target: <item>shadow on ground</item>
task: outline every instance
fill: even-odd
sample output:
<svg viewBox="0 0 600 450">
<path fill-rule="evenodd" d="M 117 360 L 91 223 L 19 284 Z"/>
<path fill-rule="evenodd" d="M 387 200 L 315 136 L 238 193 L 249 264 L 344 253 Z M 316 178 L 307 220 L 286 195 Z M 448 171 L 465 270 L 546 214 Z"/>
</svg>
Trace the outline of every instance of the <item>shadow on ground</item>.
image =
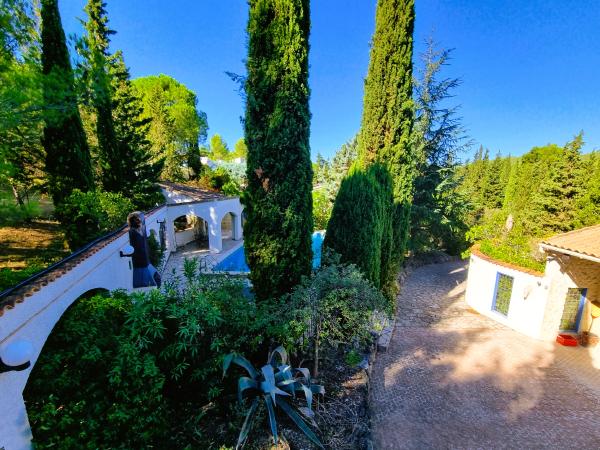
<svg viewBox="0 0 600 450">
<path fill-rule="evenodd" d="M 421 267 L 410 275 L 399 298 L 397 326 L 388 352 L 379 355 L 373 370 L 371 401 L 375 447 L 379 449 L 432 448 L 600 448 L 600 396 L 594 385 L 585 383 L 565 367 L 564 350 L 552 343 L 536 341 L 511 330 L 469 309 L 463 298 L 467 272 L 464 262 L 455 262 Z M 593 368 L 591 358 L 586 350 L 578 349 L 576 364 L 596 375 L 600 385 L 600 374 Z"/>
</svg>

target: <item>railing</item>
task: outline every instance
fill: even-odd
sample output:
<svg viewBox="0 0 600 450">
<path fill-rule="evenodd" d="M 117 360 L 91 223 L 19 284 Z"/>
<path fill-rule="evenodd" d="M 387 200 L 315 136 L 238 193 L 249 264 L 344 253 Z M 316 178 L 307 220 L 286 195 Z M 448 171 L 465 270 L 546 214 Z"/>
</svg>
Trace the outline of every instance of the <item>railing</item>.
<svg viewBox="0 0 600 450">
<path fill-rule="evenodd" d="M 80 248 L 66 257 L 13 286 L 6 289 L 0 293 L 0 311 L 4 305 L 4 300 L 10 295 L 15 293 L 20 289 L 28 285 L 58 268 L 66 264 L 102 242 L 112 238 L 124 232 L 127 227 L 126 224 L 115 230 L 97 238 L 91 242 Z M 148 215 L 152 214 L 161 208 L 165 206 L 165 204 L 154 207 L 144 214 Z"/>
</svg>

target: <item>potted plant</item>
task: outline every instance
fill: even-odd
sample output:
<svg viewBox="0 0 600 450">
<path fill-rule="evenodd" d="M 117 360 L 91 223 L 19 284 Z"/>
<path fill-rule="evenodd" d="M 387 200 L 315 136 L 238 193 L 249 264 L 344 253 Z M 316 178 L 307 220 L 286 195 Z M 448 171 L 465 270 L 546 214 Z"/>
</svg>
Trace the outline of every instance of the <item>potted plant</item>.
<svg viewBox="0 0 600 450">
<path fill-rule="evenodd" d="M 587 347 L 595 347 L 598 343 L 600 339 L 597 335 L 590 333 L 595 319 L 600 317 L 600 302 L 596 301 L 591 303 L 591 322 L 588 331 L 581 331 L 579 338 L 580 345 Z"/>
</svg>

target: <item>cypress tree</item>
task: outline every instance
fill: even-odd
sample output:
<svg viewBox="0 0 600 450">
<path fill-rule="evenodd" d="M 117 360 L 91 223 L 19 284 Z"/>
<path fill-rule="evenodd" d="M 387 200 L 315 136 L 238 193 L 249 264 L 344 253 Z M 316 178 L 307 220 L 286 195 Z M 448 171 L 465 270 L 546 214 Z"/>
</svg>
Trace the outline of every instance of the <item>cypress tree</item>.
<svg viewBox="0 0 600 450">
<path fill-rule="evenodd" d="M 365 171 L 360 166 L 354 165 L 347 176 L 342 181 L 333 208 L 325 236 L 324 246 L 331 249 L 340 255 L 342 261 L 356 264 L 375 286 L 381 287 L 381 256 L 382 252 L 381 225 L 379 192 L 374 176 L 369 170 Z M 366 203 L 372 206 L 365 209 Z"/>
<path fill-rule="evenodd" d="M 89 149 L 77 105 L 77 100 L 74 88 L 74 79 L 59 12 L 57 0 L 41 0 L 42 37 L 42 71 L 45 76 L 44 91 L 44 100 L 48 109 L 55 112 L 46 115 L 43 136 L 43 145 L 46 151 L 45 166 L 48 179 L 48 188 L 56 206 L 76 188 L 86 192 L 94 187 Z"/>
<path fill-rule="evenodd" d="M 101 171 L 101 182 L 104 190 L 112 192 L 122 192 L 124 180 L 130 175 L 127 170 L 125 156 L 120 153 L 112 115 L 111 84 L 109 72 L 109 50 L 110 36 L 116 32 L 109 29 L 105 2 L 101 0 L 89 0 L 84 9 L 89 17 L 85 25 L 86 33 L 84 53 L 86 60 L 84 74 L 89 86 L 92 104 L 96 113 L 96 133 L 98 141 L 98 160 Z"/>
<path fill-rule="evenodd" d="M 385 289 L 389 296 L 393 296 L 394 276 L 405 252 L 410 224 L 409 218 L 415 168 L 415 164 L 411 140 L 414 110 L 412 99 L 412 57 L 414 18 L 414 0 L 378 0 L 376 14 L 376 22 L 365 89 L 362 122 L 358 140 L 360 161 L 364 169 L 376 162 L 383 163 L 393 181 L 393 196 L 389 198 L 380 192 L 377 196 L 379 202 L 391 201 L 387 206 L 378 206 L 380 223 L 374 225 L 377 229 L 388 230 L 388 235 L 379 234 L 379 246 L 385 249 L 390 245 L 389 254 L 383 252 L 384 260 L 379 263 L 380 269 L 379 280 L 375 283 Z M 326 243 L 341 252 L 343 258 L 358 263 L 358 255 L 367 252 L 366 248 L 352 255 L 342 253 L 351 249 L 333 245 L 341 239 L 337 234 L 347 235 L 350 240 L 363 233 L 359 228 L 364 222 L 360 216 L 364 211 L 376 207 L 371 203 L 358 203 L 367 200 L 359 196 L 352 198 L 356 191 L 349 189 L 344 191 L 340 190 L 334 208 L 337 217 L 347 216 L 348 229 L 341 230 L 333 216 L 328 225 Z M 381 180 L 383 168 L 378 168 L 371 176 Z M 346 212 L 342 210 L 343 205 L 355 205 Z M 375 282 L 372 269 L 366 274 Z M 382 280 L 386 280 L 382 287 Z"/>
<path fill-rule="evenodd" d="M 248 185 L 243 199 L 247 220 L 245 227 L 245 247 L 255 293 L 259 299 L 274 297 L 287 292 L 311 271 L 312 252 L 311 245 L 311 233 L 313 228 L 312 207 L 312 171 L 309 146 L 309 129 L 310 125 L 308 71 L 308 44 L 310 21 L 308 0 L 250 0 L 246 91 L 245 140 L 248 149 L 247 166 Z"/>
<path fill-rule="evenodd" d="M 363 163 L 368 164 L 373 161 L 381 161 L 388 167 L 394 182 L 393 242 L 392 257 L 398 266 L 406 249 L 410 225 L 410 211 L 415 173 L 415 156 L 411 143 L 414 109 L 412 98 L 412 69 L 413 35 L 415 15 L 414 0 L 378 0 L 376 14 L 376 26 L 372 44 L 368 74 L 366 78 L 362 121 L 359 139 L 359 150 Z"/>
</svg>

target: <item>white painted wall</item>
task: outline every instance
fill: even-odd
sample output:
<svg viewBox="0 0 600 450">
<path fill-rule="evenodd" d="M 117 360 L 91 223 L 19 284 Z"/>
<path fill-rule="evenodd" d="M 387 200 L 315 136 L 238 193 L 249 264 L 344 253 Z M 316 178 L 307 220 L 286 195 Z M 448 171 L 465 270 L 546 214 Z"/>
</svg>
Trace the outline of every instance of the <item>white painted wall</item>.
<svg viewBox="0 0 600 450">
<path fill-rule="evenodd" d="M 29 376 L 48 337 L 61 316 L 73 302 L 88 291 L 99 288 L 109 290 L 121 289 L 132 290 L 132 269 L 129 258 L 119 256 L 119 252 L 129 244 L 129 234 L 125 233 L 40 290 L 5 312 L 0 318 L 0 345 L 7 344 L 16 339 L 26 340 L 33 344 L 35 354 L 32 359 L 30 369 L 18 372 L 0 373 L 0 449 L 11 450 L 31 449 L 31 434 L 22 394 Z M 166 226 L 167 254 L 176 250 L 173 221 L 179 216 L 192 213 L 206 220 L 209 225 L 209 244 L 212 251 L 218 252 L 222 250 L 221 222 L 226 213 L 234 214 L 234 239 L 242 239 L 243 235 L 241 221 L 242 206 L 238 198 L 206 202 L 184 203 L 190 199 L 178 196 L 177 202 L 172 199 L 169 205 L 161 208 L 146 216 L 146 227 L 148 231 L 154 230 L 159 237 L 160 222 L 165 221 Z"/>
<path fill-rule="evenodd" d="M 201 218 L 207 222 L 209 234 L 209 248 L 211 252 L 217 253 L 222 250 L 222 238 L 221 223 L 224 216 L 228 213 L 232 213 L 234 217 L 234 240 L 241 240 L 243 237 L 241 222 L 241 216 L 243 209 L 238 197 L 229 199 L 201 202 L 177 203 L 168 205 L 168 210 L 167 233 L 171 242 L 175 242 L 175 230 L 173 222 L 176 218 L 185 215 L 193 214 Z M 178 239 L 177 244 L 182 245 Z"/>
<path fill-rule="evenodd" d="M 5 345 L 16 339 L 25 340 L 34 346 L 34 355 L 29 369 L 18 372 L 0 373 L 0 448 L 7 450 L 19 450 L 31 448 L 31 434 L 22 395 L 29 376 L 50 333 L 62 315 L 73 302 L 88 291 L 101 288 L 108 290 L 123 289 L 132 290 L 132 269 L 130 265 L 130 258 L 119 256 L 119 252 L 129 244 L 129 234 L 125 233 L 40 290 L 16 305 L 13 309 L 4 312 L 0 320 L 0 345 Z M 147 230 L 155 229 L 158 234 L 159 226 L 158 222 L 166 218 L 166 208 L 161 208 L 145 218 Z"/>
<path fill-rule="evenodd" d="M 537 276 L 497 264 L 472 254 L 470 261 L 466 292 L 466 302 L 474 309 L 480 313 L 508 326 L 524 334 L 537 339 L 541 338 L 542 326 L 548 295 L 548 281 L 543 277 Z M 498 272 L 513 277 L 513 288 L 509 310 L 506 316 L 492 309 L 496 281 Z"/>
</svg>

